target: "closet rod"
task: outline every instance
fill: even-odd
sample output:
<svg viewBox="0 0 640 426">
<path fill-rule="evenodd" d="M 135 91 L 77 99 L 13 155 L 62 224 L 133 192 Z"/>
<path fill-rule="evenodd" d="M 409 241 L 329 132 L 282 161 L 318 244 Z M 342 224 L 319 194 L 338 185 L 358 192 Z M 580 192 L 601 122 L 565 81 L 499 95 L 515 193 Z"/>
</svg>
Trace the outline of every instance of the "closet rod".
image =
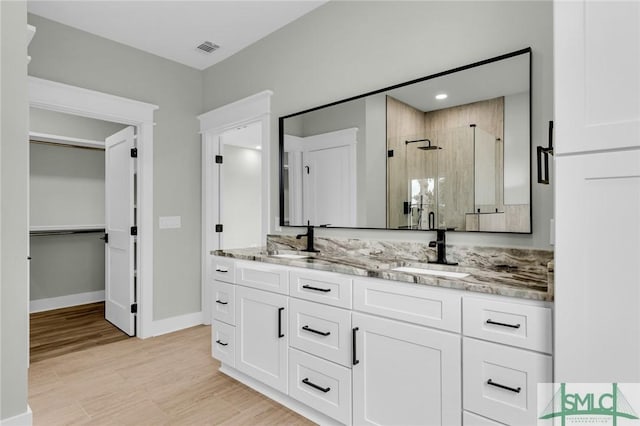
<svg viewBox="0 0 640 426">
<path fill-rule="evenodd" d="M 83 146 L 72 144 L 63 143 L 55 142 L 42 141 L 38 140 L 30 139 L 30 143 L 37 144 L 55 146 L 73 148 L 89 150 L 92 150 L 105 151 L 105 148 L 101 147 Z"/>
<path fill-rule="evenodd" d="M 96 229 L 69 230 L 63 230 L 41 231 L 30 231 L 30 236 L 45 236 L 66 235 L 78 234 L 99 233 L 104 233 L 106 229 L 102 228 L 98 228 Z"/>
</svg>

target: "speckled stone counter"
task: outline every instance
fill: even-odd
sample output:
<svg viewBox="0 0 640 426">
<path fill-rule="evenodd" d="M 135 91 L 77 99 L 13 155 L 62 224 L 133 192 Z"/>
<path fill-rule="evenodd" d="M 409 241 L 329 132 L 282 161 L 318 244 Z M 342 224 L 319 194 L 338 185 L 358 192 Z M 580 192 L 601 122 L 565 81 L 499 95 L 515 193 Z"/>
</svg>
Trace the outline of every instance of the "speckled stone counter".
<svg viewBox="0 0 640 426">
<path fill-rule="evenodd" d="M 269 236 L 267 247 L 257 248 L 212 251 L 212 255 L 304 268 L 434 286 L 536 300 L 553 301 L 553 251 L 502 248 L 447 246 L 448 260 L 460 262 L 458 266 L 447 266 L 425 263 L 435 257 L 435 250 L 422 243 L 394 242 L 328 238 L 316 238 L 316 246 L 321 252 L 310 254 L 302 251 L 301 241 L 289 236 Z M 465 278 L 455 278 L 399 272 L 392 269 L 400 266 L 411 266 L 444 271 L 469 273 Z M 278 258 L 273 254 L 297 253 L 311 257 L 302 259 Z"/>
</svg>

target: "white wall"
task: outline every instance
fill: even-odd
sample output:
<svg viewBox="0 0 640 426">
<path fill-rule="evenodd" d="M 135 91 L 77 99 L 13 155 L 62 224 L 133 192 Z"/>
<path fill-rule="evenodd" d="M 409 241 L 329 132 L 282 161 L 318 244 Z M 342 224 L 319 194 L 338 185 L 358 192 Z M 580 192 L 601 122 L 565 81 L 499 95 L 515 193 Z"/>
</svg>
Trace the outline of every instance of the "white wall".
<svg viewBox="0 0 640 426">
<path fill-rule="evenodd" d="M 126 126 L 122 124 L 110 122 L 68 114 L 37 108 L 29 108 L 29 131 L 34 132 L 43 133 L 99 141 L 103 141 L 109 136 L 114 134 Z"/>
<path fill-rule="evenodd" d="M 386 124 L 386 95 L 380 94 L 367 97 L 365 110 L 366 114 L 366 135 L 365 139 L 367 144 L 366 157 L 361 167 L 366 167 L 366 180 L 367 184 L 366 203 L 366 227 L 381 228 L 386 227 L 386 161 L 387 157 Z"/>
<path fill-rule="evenodd" d="M 261 169 L 262 153 L 258 150 L 239 147 L 231 145 L 224 145 L 224 163 L 221 170 L 223 174 L 222 203 L 222 222 L 224 226 L 222 249 L 256 247 L 262 245 L 261 220 L 262 215 L 261 202 Z"/>
<path fill-rule="evenodd" d="M 329 2 L 222 62 L 207 69 L 204 76 L 205 112 L 266 89 L 272 89 L 272 141 L 277 141 L 278 129 L 277 117 L 346 98 L 530 46 L 533 51 L 533 71 L 532 145 L 546 145 L 547 122 L 553 117 L 552 98 L 553 90 L 552 1 L 485 1 L 471 2 L 429 1 L 417 2 Z M 455 243 L 549 248 L 549 220 L 552 216 L 552 187 L 535 184 L 533 192 L 533 235 L 452 233 L 448 241 Z M 366 238 L 423 241 L 433 236 L 422 232 L 399 231 L 339 230 L 321 229 L 318 236 L 344 236 Z M 271 201 L 270 224 L 278 215 L 278 143 L 273 143 L 271 153 Z M 294 233 L 298 229 L 284 229 L 288 233 Z"/>
<path fill-rule="evenodd" d="M 27 263 L 28 249 L 28 201 L 27 197 L 28 167 L 28 113 L 26 47 L 26 2 L 13 2 L 1 1 L 0 6 L 0 62 L 2 66 L 0 75 L 0 275 L 0 420 L 8 419 L 27 412 L 28 321 L 28 267 Z"/>
<path fill-rule="evenodd" d="M 529 136 L 528 110 L 529 104 L 529 92 L 505 96 L 504 115 L 504 203 L 509 205 L 528 204 L 530 197 L 530 190 L 527 173 Z M 535 154 L 533 160 L 535 161 Z"/>
<path fill-rule="evenodd" d="M 144 52 L 34 15 L 28 15 L 29 23 L 37 27 L 37 32 L 28 50 L 33 59 L 29 65 L 29 75 L 154 104 L 160 106 L 154 115 L 154 214 L 156 219 L 154 237 L 154 320 L 201 311 L 201 217 L 201 152 L 198 122 L 196 116 L 203 112 L 202 87 L 202 72 Z M 181 229 L 158 229 L 158 218 L 162 216 L 181 216 Z"/>
</svg>

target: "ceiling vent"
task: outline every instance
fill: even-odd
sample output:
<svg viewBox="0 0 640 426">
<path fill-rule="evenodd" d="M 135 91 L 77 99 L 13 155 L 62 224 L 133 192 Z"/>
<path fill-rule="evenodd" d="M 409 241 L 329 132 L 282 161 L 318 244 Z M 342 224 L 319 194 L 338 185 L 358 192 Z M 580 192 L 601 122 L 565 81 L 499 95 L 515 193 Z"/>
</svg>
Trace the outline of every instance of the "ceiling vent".
<svg viewBox="0 0 640 426">
<path fill-rule="evenodd" d="M 206 41 L 201 44 L 197 46 L 197 50 L 198 50 L 204 53 L 209 54 L 220 48 L 220 46 L 213 43 L 209 41 Z"/>
</svg>

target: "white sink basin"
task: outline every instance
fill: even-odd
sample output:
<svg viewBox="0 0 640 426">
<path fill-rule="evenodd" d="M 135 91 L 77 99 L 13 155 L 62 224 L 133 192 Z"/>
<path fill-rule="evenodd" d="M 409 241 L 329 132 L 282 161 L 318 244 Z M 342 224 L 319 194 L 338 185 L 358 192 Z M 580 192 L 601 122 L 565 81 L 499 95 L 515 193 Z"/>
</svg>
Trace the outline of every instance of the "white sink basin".
<svg viewBox="0 0 640 426">
<path fill-rule="evenodd" d="M 272 257 L 287 259 L 305 259 L 310 257 L 309 255 L 289 254 L 274 254 L 269 256 Z"/>
<path fill-rule="evenodd" d="M 391 270 L 395 271 L 414 274 L 419 274 L 437 276 L 452 278 L 463 278 L 471 275 L 467 273 L 444 271 L 436 270 L 414 267 L 398 267 Z"/>
</svg>

